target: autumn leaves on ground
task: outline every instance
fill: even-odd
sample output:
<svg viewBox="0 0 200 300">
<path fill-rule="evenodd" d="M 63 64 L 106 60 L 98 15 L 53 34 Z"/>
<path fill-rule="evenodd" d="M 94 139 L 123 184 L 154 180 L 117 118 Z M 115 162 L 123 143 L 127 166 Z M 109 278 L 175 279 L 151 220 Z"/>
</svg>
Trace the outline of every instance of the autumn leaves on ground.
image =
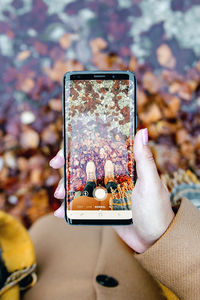
<svg viewBox="0 0 200 300">
<path fill-rule="evenodd" d="M 159 72 L 145 62 L 139 62 L 130 47 L 130 43 L 137 43 L 127 38 L 128 30 L 128 24 L 120 27 L 114 26 L 115 19 L 107 18 L 105 22 L 112 22 L 107 26 L 109 38 L 103 37 L 100 30 L 94 33 L 92 25 L 89 29 L 92 34 L 87 36 L 81 36 L 74 30 L 59 33 L 58 37 L 50 39 L 51 30 L 44 30 L 55 22 L 57 27 L 60 21 L 56 14 L 49 16 L 45 4 L 41 1 L 36 1 L 34 10 L 18 17 L 17 21 L 1 21 L 1 32 L 13 45 L 13 51 L 10 56 L 6 56 L 6 52 L 1 58 L 2 74 L 0 117 L 0 209 L 10 213 L 23 222 L 27 227 L 41 216 L 57 208 L 61 203 L 52 196 L 63 172 L 54 170 L 49 167 L 49 161 L 62 146 L 62 99 L 62 79 L 65 72 L 72 70 L 96 69 L 105 70 L 129 70 L 135 72 L 138 86 L 137 95 L 138 129 L 147 127 L 149 132 L 149 143 L 154 155 L 160 175 L 166 173 L 171 174 L 179 168 L 190 169 L 200 177 L 200 122 L 199 118 L 200 102 L 200 62 L 195 63 L 185 70 L 184 74 L 179 72 L 177 60 L 180 64 L 179 52 L 175 52 L 167 41 L 163 39 L 156 43 L 157 47 L 154 55 L 155 65 L 159 67 Z M 85 64 L 82 56 L 87 52 L 80 52 L 79 42 L 84 42 L 90 53 L 89 58 L 90 64 Z M 35 18 L 40 10 L 40 19 L 34 24 L 30 21 Z M 76 8 L 69 8 L 69 16 L 73 15 Z M 80 59 L 72 56 L 74 51 L 80 54 Z M 116 51 L 110 50 L 115 45 L 119 45 Z M 104 24 L 97 28 L 103 29 Z M 125 44 L 120 44 L 121 38 Z M 65 55 L 71 50 L 70 55 Z M 162 27 L 162 23 L 156 26 Z"/>
</svg>

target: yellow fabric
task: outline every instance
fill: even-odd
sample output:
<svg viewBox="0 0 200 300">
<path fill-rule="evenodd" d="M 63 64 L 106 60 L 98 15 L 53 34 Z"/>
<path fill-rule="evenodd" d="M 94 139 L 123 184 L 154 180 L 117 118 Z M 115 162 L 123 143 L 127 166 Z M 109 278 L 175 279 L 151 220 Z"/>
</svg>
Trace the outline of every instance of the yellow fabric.
<svg viewBox="0 0 200 300">
<path fill-rule="evenodd" d="M 20 298 L 20 294 L 19 287 L 20 286 L 16 285 L 12 287 L 1 296 L 0 295 L 0 300 L 19 300 Z"/>
<path fill-rule="evenodd" d="M 27 231 L 23 225 L 19 223 L 16 219 L 4 212 L 0 210 L 0 247 L 2 251 L 2 257 L 7 270 L 11 273 L 15 271 L 30 267 L 36 263 L 35 250 L 32 242 Z M 15 284 L 15 285 L 11 287 L 0 295 L 0 300 L 20 300 L 19 284 Z"/>
<path fill-rule="evenodd" d="M 168 300 L 179 300 L 179 298 L 170 290 L 165 286 L 159 282 L 158 282 L 161 287 L 161 288 L 163 291 L 163 293 Z"/>
<path fill-rule="evenodd" d="M 24 267 L 30 266 L 36 262 L 35 254 L 33 245 L 27 231 L 24 226 L 11 216 L 7 214 L 0 210 L 0 246 L 2 250 L 2 256 L 6 267 L 9 272 L 12 272 L 16 270 L 26 268 Z"/>
</svg>

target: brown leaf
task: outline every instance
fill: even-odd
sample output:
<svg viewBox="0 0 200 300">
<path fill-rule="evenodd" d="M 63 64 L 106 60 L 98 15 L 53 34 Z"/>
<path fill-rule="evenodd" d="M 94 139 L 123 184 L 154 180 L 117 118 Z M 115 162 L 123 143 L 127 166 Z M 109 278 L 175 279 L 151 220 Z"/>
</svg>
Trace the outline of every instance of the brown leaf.
<svg viewBox="0 0 200 300">
<path fill-rule="evenodd" d="M 5 194 L 4 193 L 0 193 L 0 209 L 3 210 L 5 209 L 6 199 Z"/>
<path fill-rule="evenodd" d="M 143 85 L 145 89 L 149 92 L 153 94 L 157 92 L 158 92 L 161 87 L 161 83 L 160 79 L 153 74 L 153 73 L 148 71 L 148 72 L 145 73 L 143 77 Z"/>
<path fill-rule="evenodd" d="M 61 82 L 62 79 L 67 69 L 66 64 L 66 62 L 57 60 L 54 64 L 52 68 L 47 67 L 45 68 L 44 69 L 44 70 L 53 81 L 56 81 Z"/>
<path fill-rule="evenodd" d="M 57 129 L 54 124 L 51 124 L 45 128 L 44 129 L 41 134 L 42 141 L 46 143 L 47 144 L 52 144 L 52 145 L 56 143 L 58 140 L 58 136 L 59 138 L 58 134 Z"/>
<path fill-rule="evenodd" d="M 185 141 L 184 143 L 180 145 L 181 154 L 186 158 L 189 159 L 194 159 L 194 145 L 190 142 Z"/>
<path fill-rule="evenodd" d="M 90 46 L 92 50 L 93 54 L 95 54 L 101 50 L 105 49 L 107 47 L 107 43 L 103 38 L 99 37 L 90 41 Z"/>
<path fill-rule="evenodd" d="M 34 47 L 36 51 L 37 52 L 42 55 L 46 55 L 48 51 L 48 49 L 47 45 L 39 41 L 35 41 L 34 43 Z"/>
<path fill-rule="evenodd" d="M 4 161 L 7 167 L 8 167 L 12 169 L 16 169 L 17 165 L 16 159 L 16 155 L 15 155 L 14 151 L 7 151 L 6 153 L 5 151 L 4 157 Z"/>
<path fill-rule="evenodd" d="M 129 70 L 135 72 L 137 69 L 138 63 L 136 58 L 134 57 L 136 56 L 131 55 L 130 61 L 129 64 Z"/>
<path fill-rule="evenodd" d="M 154 140 L 155 139 L 157 139 L 159 135 L 158 128 L 156 123 L 152 123 L 154 124 L 149 124 L 148 127 L 148 134 L 150 138 Z"/>
<path fill-rule="evenodd" d="M 71 59 L 67 61 L 57 60 L 56 60 L 52 68 L 46 67 L 45 66 L 44 71 L 53 81 L 62 82 L 63 76 L 67 71 L 74 71 L 79 70 L 77 71 L 83 70 L 83 65 L 78 62 L 78 61 Z"/>
<path fill-rule="evenodd" d="M 192 100 L 192 90 L 187 82 L 183 82 L 185 83 L 181 83 L 180 88 L 178 92 L 178 94 L 182 99 L 190 101 L 188 100 Z"/>
<path fill-rule="evenodd" d="M 25 92 L 26 93 L 30 92 L 33 89 L 34 85 L 35 84 L 33 79 L 31 78 L 26 78 L 22 80 L 17 84 L 17 88 Z"/>
<path fill-rule="evenodd" d="M 157 51 L 157 58 L 160 65 L 171 69 L 175 67 L 176 63 L 175 57 L 173 55 L 171 51 L 171 50 L 167 44 L 162 44 L 162 45 L 158 47 L 156 53 Z"/>
<path fill-rule="evenodd" d="M 56 99 L 52 98 L 54 99 L 50 99 L 49 104 L 50 108 L 55 111 L 61 112 L 62 110 L 62 100 L 60 99 Z"/>
<path fill-rule="evenodd" d="M 176 118 L 180 107 L 180 99 L 177 97 L 173 96 L 169 95 L 171 96 L 168 96 L 166 100 L 167 102 L 167 107 L 163 107 L 164 116 L 167 118 Z"/>
<path fill-rule="evenodd" d="M 176 93 L 183 99 L 188 101 L 192 99 L 194 86 L 193 87 L 190 81 L 190 83 L 184 82 L 174 81 L 169 87 L 169 92 L 172 93 Z"/>
<path fill-rule="evenodd" d="M 198 81 L 193 80 L 189 80 L 188 82 L 189 88 L 192 90 L 190 91 L 195 91 L 197 89 L 198 85 Z"/>
<path fill-rule="evenodd" d="M 161 120 L 156 123 L 156 128 L 159 136 L 162 135 L 167 135 L 171 134 L 176 133 L 177 129 L 181 126 L 180 125 L 179 123 L 171 123 L 164 120 Z"/>
<path fill-rule="evenodd" d="M 64 34 L 60 39 L 59 42 L 62 48 L 65 49 L 69 48 L 70 47 L 72 42 L 71 38 L 71 34 L 69 33 Z"/>
<path fill-rule="evenodd" d="M 145 93 L 139 88 L 137 90 L 137 98 L 138 100 L 137 105 L 138 113 L 139 113 L 143 110 L 143 106 L 148 102 L 148 99 Z"/>
<path fill-rule="evenodd" d="M 40 191 L 33 195 L 31 202 L 31 206 L 28 210 L 27 213 L 31 221 L 32 222 L 36 221 L 39 217 L 49 212 L 50 211 L 49 206 L 47 191 L 43 189 L 40 190 Z"/>
<path fill-rule="evenodd" d="M 18 168 L 20 171 L 21 172 L 26 172 L 28 169 L 28 160 L 24 157 L 19 157 L 17 160 L 17 164 Z"/>
<path fill-rule="evenodd" d="M 200 61 L 198 61 L 196 65 L 196 68 L 199 72 L 200 70 Z"/>
<path fill-rule="evenodd" d="M 148 110 L 142 113 L 140 113 L 140 119 L 146 124 L 153 122 L 155 122 L 162 118 L 162 114 L 158 106 L 154 102 L 153 104 L 149 106 Z"/>
<path fill-rule="evenodd" d="M 30 52 L 29 50 L 26 50 L 21 52 L 17 55 L 16 59 L 20 61 L 22 61 L 29 57 L 31 53 Z"/>
<path fill-rule="evenodd" d="M 191 140 L 189 135 L 186 129 L 184 128 L 179 129 L 176 133 L 176 138 L 177 144 L 181 145 L 182 144 L 185 142 L 187 142 Z"/>
<path fill-rule="evenodd" d="M 172 82 L 169 86 L 169 92 L 172 93 L 178 93 L 179 90 L 181 85 L 181 82 L 173 81 L 175 82 Z"/>
<path fill-rule="evenodd" d="M 45 165 L 47 161 L 46 157 L 40 154 L 35 154 L 37 155 L 32 155 L 30 159 L 29 157 L 28 164 L 28 169 L 32 171 L 33 169 L 40 168 L 44 168 Z"/>
<path fill-rule="evenodd" d="M 171 172 L 172 170 L 177 169 L 180 163 L 180 154 L 177 148 L 173 146 L 167 146 L 160 144 L 154 144 L 154 145 L 151 149 L 154 155 L 157 167 L 158 166 L 161 173 Z"/>
<path fill-rule="evenodd" d="M 34 130 L 28 127 L 23 127 L 23 131 L 20 137 L 20 143 L 23 148 L 37 148 L 39 144 L 40 138 L 39 139 L 39 134 Z"/>
<path fill-rule="evenodd" d="M 33 169 L 30 174 L 30 180 L 31 184 L 35 186 L 39 186 L 43 185 L 43 170 L 41 169 L 36 168 L 38 169 Z"/>
</svg>

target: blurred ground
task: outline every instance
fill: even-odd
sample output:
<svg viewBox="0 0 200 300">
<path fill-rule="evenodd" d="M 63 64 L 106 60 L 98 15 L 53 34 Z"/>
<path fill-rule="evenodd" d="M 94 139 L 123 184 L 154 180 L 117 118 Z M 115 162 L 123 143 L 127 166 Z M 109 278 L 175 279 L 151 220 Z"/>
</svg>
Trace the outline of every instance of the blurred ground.
<svg viewBox="0 0 200 300">
<path fill-rule="evenodd" d="M 160 174 L 167 173 L 171 174 L 179 168 L 192 170 L 200 177 L 200 63 L 199 59 L 200 49 L 200 28 L 199 24 L 200 6 L 199 0 L 142 0 L 108 0 L 104 1 L 86 0 L 73 1 L 69 0 L 35 0 L 3 0 L 0 6 L 0 59 L 1 69 L 0 100 L 0 208 L 17 217 L 28 227 L 40 216 L 58 207 L 59 202 L 52 196 L 60 177 L 59 172 L 50 169 L 48 163 L 58 150 L 62 139 L 61 92 L 62 76 L 68 70 L 118 69 L 135 71 L 138 81 L 138 102 L 139 128 L 148 127 L 151 146 Z"/>
</svg>

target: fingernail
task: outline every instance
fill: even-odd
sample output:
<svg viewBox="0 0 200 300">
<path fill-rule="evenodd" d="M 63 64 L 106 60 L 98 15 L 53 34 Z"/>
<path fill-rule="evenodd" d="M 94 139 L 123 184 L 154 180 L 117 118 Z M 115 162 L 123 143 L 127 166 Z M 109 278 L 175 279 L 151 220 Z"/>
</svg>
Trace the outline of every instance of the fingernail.
<svg viewBox="0 0 200 300">
<path fill-rule="evenodd" d="M 57 217 L 64 217 L 64 210 L 63 206 L 60 206 L 55 212 L 54 210 L 54 215 Z"/>
<path fill-rule="evenodd" d="M 142 130 L 142 135 L 143 145 L 147 145 L 148 143 L 148 129 L 146 128 Z"/>
<path fill-rule="evenodd" d="M 55 197 L 64 197 L 64 191 L 62 185 L 61 185 L 57 187 L 55 193 L 54 192 Z"/>
<path fill-rule="evenodd" d="M 63 157 L 62 157 L 58 155 L 54 157 L 49 163 L 51 167 L 59 167 L 63 162 Z"/>
</svg>

